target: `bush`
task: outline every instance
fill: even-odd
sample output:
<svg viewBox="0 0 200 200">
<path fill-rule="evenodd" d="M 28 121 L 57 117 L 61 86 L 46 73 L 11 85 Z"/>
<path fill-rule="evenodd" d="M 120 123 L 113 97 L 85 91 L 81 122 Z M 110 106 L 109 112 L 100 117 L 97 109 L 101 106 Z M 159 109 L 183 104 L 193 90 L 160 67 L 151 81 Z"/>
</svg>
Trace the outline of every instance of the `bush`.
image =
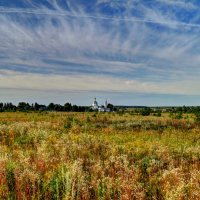
<svg viewBox="0 0 200 200">
<path fill-rule="evenodd" d="M 151 113 L 151 109 L 149 108 L 144 108 L 143 110 L 142 108 L 141 115 L 144 116 L 149 116 Z"/>
<path fill-rule="evenodd" d="M 183 117 L 183 116 L 182 112 L 178 112 L 175 117 L 177 119 L 182 119 Z"/>
<path fill-rule="evenodd" d="M 200 122 L 200 112 L 196 112 L 195 115 L 195 122 Z"/>
</svg>

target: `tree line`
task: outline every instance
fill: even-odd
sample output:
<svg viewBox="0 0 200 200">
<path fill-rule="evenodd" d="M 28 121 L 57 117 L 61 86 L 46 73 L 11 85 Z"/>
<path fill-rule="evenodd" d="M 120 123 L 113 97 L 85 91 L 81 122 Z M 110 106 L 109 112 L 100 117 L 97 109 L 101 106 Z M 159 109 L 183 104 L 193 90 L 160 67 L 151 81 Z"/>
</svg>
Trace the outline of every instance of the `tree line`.
<svg viewBox="0 0 200 200">
<path fill-rule="evenodd" d="M 83 106 L 73 105 L 70 103 L 65 103 L 64 105 L 51 103 L 47 106 L 42 104 L 34 103 L 35 104 L 30 104 L 26 102 L 19 102 L 18 105 L 15 105 L 11 103 L 0 103 L 0 112 L 9 112 L 24 111 L 22 112 L 31 111 L 50 111 L 67 112 L 81 112 L 92 111 L 91 107 L 87 106 Z M 108 106 L 111 110 L 112 111 L 114 110 L 114 106 L 112 104 L 108 104 Z"/>
<path fill-rule="evenodd" d="M 26 102 L 21 102 L 17 104 L 19 105 L 15 105 L 11 103 L 0 103 L 0 112 L 7 112 L 24 111 L 58 111 L 63 112 L 61 111 L 70 112 L 82 112 L 89 111 L 90 107 L 84 106 L 73 105 L 70 103 L 66 103 L 63 105 L 51 103 L 47 106 L 42 104 L 34 103 L 35 104 L 30 104 Z"/>
<path fill-rule="evenodd" d="M 133 115 L 138 115 L 147 116 L 151 115 L 156 116 L 161 116 L 163 112 L 164 113 L 169 113 L 171 117 L 179 119 L 183 117 L 183 114 L 193 114 L 199 118 L 199 122 L 200 120 L 200 106 L 186 106 L 168 107 L 144 107 L 146 106 L 141 107 L 135 106 L 136 107 L 128 108 L 129 109 L 121 107 L 120 106 L 119 113 L 122 114 L 127 112 Z"/>
</svg>

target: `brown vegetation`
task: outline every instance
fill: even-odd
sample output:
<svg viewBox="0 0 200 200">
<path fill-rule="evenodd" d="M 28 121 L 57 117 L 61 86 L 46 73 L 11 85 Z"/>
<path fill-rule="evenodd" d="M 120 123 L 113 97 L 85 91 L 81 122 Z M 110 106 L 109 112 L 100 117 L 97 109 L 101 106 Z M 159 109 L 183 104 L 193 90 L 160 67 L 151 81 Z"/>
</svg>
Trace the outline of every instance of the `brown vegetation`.
<svg viewBox="0 0 200 200">
<path fill-rule="evenodd" d="M 147 116 L 149 117 L 134 116 L 127 114 L 119 115 L 115 113 L 47 113 L 0 113 L 0 199 L 81 199 L 123 199 L 164 199 L 171 200 L 194 199 L 199 199 L 200 195 L 200 129 L 199 124 L 190 118 L 178 120 L 168 118 L 168 116 L 160 117 Z"/>
</svg>

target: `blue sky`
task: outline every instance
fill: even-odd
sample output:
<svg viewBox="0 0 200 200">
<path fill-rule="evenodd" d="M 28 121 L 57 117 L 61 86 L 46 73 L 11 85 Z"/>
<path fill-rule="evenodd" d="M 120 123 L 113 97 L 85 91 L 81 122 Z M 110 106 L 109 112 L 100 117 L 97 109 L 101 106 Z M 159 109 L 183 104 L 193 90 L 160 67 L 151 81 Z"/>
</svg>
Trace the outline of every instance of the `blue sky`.
<svg viewBox="0 0 200 200">
<path fill-rule="evenodd" d="M 200 105 L 200 36 L 200 1 L 168 0 L 0 0 L 0 101 L 16 103 L 20 101 L 38 102 L 47 104 L 52 101 L 56 103 L 63 103 L 68 101 L 81 105 L 90 105 L 95 95 L 101 104 L 106 98 L 114 104 L 161 106 L 170 105 Z"/>
</svg>

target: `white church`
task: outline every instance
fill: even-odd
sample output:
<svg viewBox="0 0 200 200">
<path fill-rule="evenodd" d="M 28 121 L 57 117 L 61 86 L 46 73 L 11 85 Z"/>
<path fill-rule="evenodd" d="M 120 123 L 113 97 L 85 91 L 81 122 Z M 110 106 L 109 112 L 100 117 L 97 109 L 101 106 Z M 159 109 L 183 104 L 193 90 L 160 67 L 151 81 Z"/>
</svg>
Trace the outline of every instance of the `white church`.
<svg viewBox="0 0 200 200">
<path fill-rule="evenodd" d="M 107 99 L 106 98 L 105 105 L 99 106 L 97 101 L 95 97 L 93 104 L 92 105 L 92 110 L 102 112 L 111 112 L 110 108 L 107 107 L 108 105 Z"/>
</svg>

